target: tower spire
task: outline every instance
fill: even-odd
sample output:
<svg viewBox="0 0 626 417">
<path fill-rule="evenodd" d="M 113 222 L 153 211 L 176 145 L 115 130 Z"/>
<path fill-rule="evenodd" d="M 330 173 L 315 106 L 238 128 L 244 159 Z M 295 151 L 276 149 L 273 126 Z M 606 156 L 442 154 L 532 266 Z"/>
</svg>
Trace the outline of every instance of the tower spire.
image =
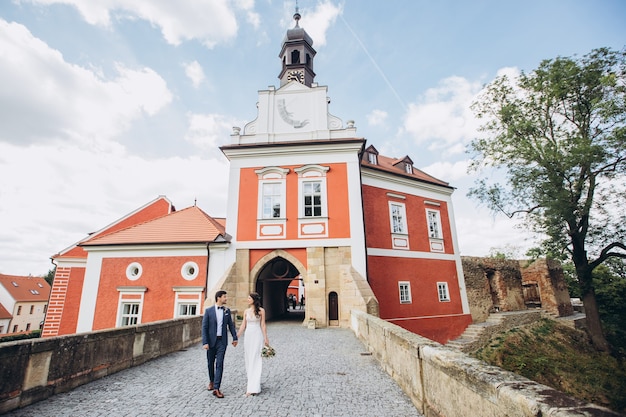
<svg viewBox="0 0 626 417">
<path fill-rule="evenodd" d="M 287 31 L 279 56 L 282 62 L 282 68 L 278 77 L 281 81 L 282 86 L 292 81 L 296 81 L 310 87 L 314 81 L 315 75 L 313 68 L 313 59 L 316 53 L 312 46 L 313 41 L 303 28 L 299 27 L 299 21 L 301 17 L 299 10 L 298 1 L 296 0 L 295 12 L 293 16 L 295 22 L 295 26 Z"/>
<path fill-rule="evenodd" d="M 298 1 L 296 0 L 295 13 L 293 16 L 293 17 L 296 22 L 296 23 L 295 27 L 299 27 L 299 21 L 301 17 L 300 13 L 299 12 Z"/>
</svg>

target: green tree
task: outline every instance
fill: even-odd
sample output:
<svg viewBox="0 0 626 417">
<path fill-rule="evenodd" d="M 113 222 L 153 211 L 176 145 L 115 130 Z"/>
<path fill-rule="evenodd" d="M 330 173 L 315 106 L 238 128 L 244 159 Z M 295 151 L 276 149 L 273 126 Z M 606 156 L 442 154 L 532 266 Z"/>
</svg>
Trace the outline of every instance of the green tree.
<svg viewBox="0 0 626 417">
<path fill-rule="evenodd" d="M 546 237 L 542 244 L 547 253 L 560 253 L 572 261 L 586 312 L 588 330 L 595 347 L 601 350 L 609 349 L 601 324 L 592 277 L 593 270 L 611 257 L 626 258 L 626 211 L 624 207 L 626 200 L 626 50 L 617 51 L 601 47 L 582 57 L 561 57 L 541 62 L 537 69 L 512 78 L 503 75 L 487 85 L 472 107 L 475 113 L 482 121 L 481 131 L 485 135 L 473 141 L 468 150 L 472 155 L 471 172 L 489 166 L 505 174 L 504 184 L 487 182 L 486 178 L 480 178 L 468 194 L 496 211 L 504 212 L 510 217 L 521 217 L 530 229 Z"/>
<path fill-rule="evenodd" d="M 56 271 L 56 267 L 54 268 L 49 270 L 47 274 L 44 277 L 45 280 L 52 286 L 54 279 Z"/>
<path fill-rule="evenodd" d="M 599 311 L 605 333 L 607 338 L 614 349 L 614 353 L 619 357 L 626 358 L 626 329 L 623 324 L 626 323 L 626 305 L 623 300 L 626 300 L 626 264 L 621 260 L 612 258 L 596 268 L 593 273 L 594 285 L 598 301 Z"/>
</svg>

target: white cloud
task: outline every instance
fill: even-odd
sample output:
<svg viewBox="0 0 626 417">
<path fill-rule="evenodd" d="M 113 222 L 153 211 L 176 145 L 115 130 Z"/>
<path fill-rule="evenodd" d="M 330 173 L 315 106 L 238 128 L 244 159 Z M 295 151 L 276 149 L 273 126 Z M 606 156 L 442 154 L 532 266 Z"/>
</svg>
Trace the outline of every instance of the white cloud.
<svg viewBox="0 0 626 417">
<path fill-rule="evenodd" d="M 442 161 L 436 162 L 420 169 L 432 176 L 447 182 L 454 182 L 454 181 L 468 176 L 467 169 L 469 161 L 464 160 L 454 162 Z"/>
<path fill-rule="evenodd" d="M 161 195 L 165 195 L 180 209 L 191 206 L 197 197 L 199 207 L 214 216 L 224 216 L 228 181 L 209 181 L 214 178 L 224 178 L 227 172 L 227 159 L 180 158 L 176 157 L 147 160 L 137 156 L 83 149 L 73 146 L 34 145 L 27 148 L 0 142 L 0 178 L 20 178 L 19 181 L 0 181 L 0 198 L 5 204 L 0 205 L 0 253 L 12 255 L 0 257 L 0 272 L 19 275 L 43 274 L 53 267 L 48 257 Z"/>
<path fill-rule="evenodd" d="M 472 82 L 461 77 L 454 76 L 441 80 L 437 87 L 428 89 L 415 103 L 410 103 L 404 119 L 403 129 L 412 136 L 416 144 L 431 143 L 431 149 L 451 148 L 460 143 L 466 143 L 475 137 L 479 123 L 474 116 L 470 106 L 481 89 L 481 82 Z"/>
<path fill-rule="evenodd" d="M 116 63 L 117 76 L 109 80 L 103 79 L 98 72 L 65 62 L 61 54 L 33 36 L 23 25 L 8 22 L 0 19 L 0 60 L 5 65 L 0 65 L 0 78 L 3 86 L 0 91 L 0 140 L 26 145 L 37 141 L 53 141 L 71 139 L 92 146 L 116 146 L 106 142 L 114 136 L 127 129 L 132 121 L 144 115 L 152 116 L 172 101 L 172 95 L 161 77 L 149 68 L 132 69 Z"/>
<path fill-rule="evenodd" d="M 502 214 L 495 216 L 486 208 L 477 206 L 475 201 L 469 199 L 457 190 L 453 196 L 456 229 L 462 256 L 488 256 L 495 249 L 501 251 L 513 252 L 521 258 L 532 247 L 537 246 L 537 237 L 528 230 L 522 228 L 519 219 L 511 219 Z"/>
<path fill-rule="evenodd" d="M 372 126 L 383 126 L 387 120 L 388 114 L 386 111 L 380 110 L 375 109 L 367 115 L 367 120 L 369 125 Z"/>
<path fill-rule="evenodd" d="M 228 138 L 232 131 L 233 126 L 242 125 L 234 119 L 226 116 L 215 114 L 188 114 L 189 128 L 187 133 L 185 139 L 200 149 L 211 150 L 219 146 L 224 144 L 224 138 Z"/>
<path fill-rule="evenodd" d="M 310 35 L 314 42 L 314 47 L 319 47 L 326 44 L 326 32 L 342 12 L 343 10 L 341 6 L 334 4 L 331 0 L 318 1 L 315 9 L 311 12 L 303 13 L 300 25 Z M 293 19 L 290 19 L 290 27 L 293 27 Z M 291 10 L 290 16 L 293 16 L 293 8 Z M 285 5 L 289 7 L 294 7 L 291 5 Z"/>
<path fill-rule="evenodd" d="M 198 39 L 209 48 L 236 36 L 238 28 L 236 17 L 229 0 L 132 0 L 29 0 L 34 3 L 47 5 L 56 4 L 65 4 L 75 6 L 89 24 L 107 27 L 111 26 L 112 14 L 121 19 L 143 19 L 160 28 L 163 37 L 169 44 L 178 45 L 185 40 Z M 251 8 L 254 2 L 239 2 L 239 6 Z"/>
<path fill-rule="evenodd" d="M 191 80 L 194 87 L 198 88 L 205 79 L 205 75 L 202 66 L 195 60 L 191 62 L 183 64 L 185 71 L 186 76 Z"/>
</svg>

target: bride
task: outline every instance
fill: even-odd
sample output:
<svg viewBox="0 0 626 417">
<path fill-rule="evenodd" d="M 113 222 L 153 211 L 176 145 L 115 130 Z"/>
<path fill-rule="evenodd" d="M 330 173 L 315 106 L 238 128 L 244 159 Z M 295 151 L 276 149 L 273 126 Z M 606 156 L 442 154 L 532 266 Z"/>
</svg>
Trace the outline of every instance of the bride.
<svg viewBox="0 0 626 417">
<path fill-rule="evenodd" d="M 246 396 L 255 395 L 261 392 L 261 385 L 262 361 L 261 352 L 264 344 L 269 346 L 269 341 L 267 336 L 265 318 L 265 311 L 261 306 L 259 293 L 251 292 L 247 299 L 249 307 L 244 312 L 242 323 L 237 334 L 239 339 L 245 333 L 244 344 L 245 366 L 247 374 L 247 385 Z"/>
</svg>

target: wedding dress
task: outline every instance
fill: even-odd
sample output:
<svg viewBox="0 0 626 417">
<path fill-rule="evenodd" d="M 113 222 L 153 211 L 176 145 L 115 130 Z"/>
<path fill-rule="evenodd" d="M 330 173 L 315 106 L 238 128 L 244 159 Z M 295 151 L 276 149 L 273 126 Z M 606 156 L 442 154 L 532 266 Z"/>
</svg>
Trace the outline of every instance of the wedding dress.
<svg viewBox="0 0 626 417">
<path fill-rule="evenodd" d="M 247 323 L 245 331 L 244 346 L 245 362 L 245 366 L 247 374 L 247 388 L 246 392 L 250 394 L 255 394 L 260 393 L 261 389 L 262 358 L 261 353 L 264 343 L 264 339 L 260 323 L 260 317 L 256 317 L 253 311 L 246 311 L 246 317 Z"/>
</svg>

